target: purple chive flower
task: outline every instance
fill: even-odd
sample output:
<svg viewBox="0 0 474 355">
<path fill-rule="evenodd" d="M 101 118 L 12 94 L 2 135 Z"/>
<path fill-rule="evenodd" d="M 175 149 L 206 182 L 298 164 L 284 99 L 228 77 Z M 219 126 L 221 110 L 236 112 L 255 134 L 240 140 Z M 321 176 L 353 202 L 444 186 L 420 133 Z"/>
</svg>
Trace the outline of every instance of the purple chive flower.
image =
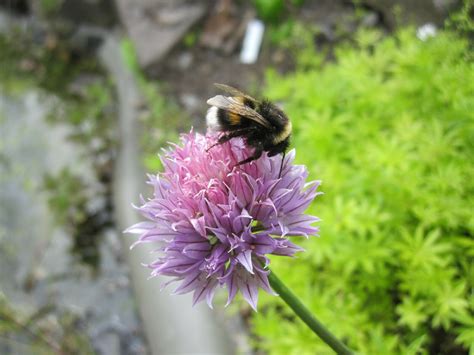
<svg viewBox="0 0 474 355">
<path fill-rule="evenodd" d="M 234 168 L 239 161 L 252 154 L 240 137 L 206 151 L 218 139 L 216 134 L 201 135 L 192 132 L 181 137 L 182 145 L 174 145 L 161 157 L 165 172 L 149 176 L 149 183 L 154 189 L 153 197 L 142 201 L 142 206 L 137 208 L 148 221 L 139 223 L 129 228 L 127 232 L 141 234 L 136 244 L 156 241 L 160 247 L 158 259 L 149 265 L 152 270 L 152 276 L 164 275 L 173 277 L 172 281 L 180 281 L 175 294 L 194 292 L 193 305 L 205 299 L 211 308 L 213 297 L 217 288 L 226 286 L 228 293 L 227 306 L 233 299 L 239 290 L 247 302 L 256 310 L 259 287 L 272 294 L 265 268 L 269 263 L 268 254 L 290 256 L 303 249 L 291 242 L 290 237 L 315 235 L 319 229 L 312 224 L 319 218 L 303 214 L 317 194 L 318 181 L 306 183 L 307 171 L 303 165 L 292 165 L 295 156 L 294 149 L 287 154 L 283 163 L 281 178 L 278 178 L 282 156 L 268 157 L 265 152 L 260 159 Z"/>
</svg>

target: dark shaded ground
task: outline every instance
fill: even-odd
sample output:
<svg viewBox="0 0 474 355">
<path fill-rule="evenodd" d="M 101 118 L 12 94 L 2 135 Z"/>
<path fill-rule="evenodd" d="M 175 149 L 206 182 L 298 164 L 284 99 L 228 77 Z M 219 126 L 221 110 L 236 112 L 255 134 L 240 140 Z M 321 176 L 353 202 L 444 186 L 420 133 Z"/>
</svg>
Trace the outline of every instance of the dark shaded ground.
<svg viewBox="0 0 474 355">
<path fill-rule="evenodd" d="M 276 25 L 267 25 L 263 43 L 257 63 L 253 64 L 242 64 L 239 59 L 242 37 L 232 52 L 226 53 L 221 49 L 210 49 L 201 44 L 201 40 L 206 24 L 212 14 L 206 17 L 191 30 L 196 38 L 196 45 L 188 46 L 181 41 L 161 62 L 149 70 L 150 77 L 164 83 L 164 93 L 169 96 L 171 100 L 177 100 L 179 105 L 192 117 L 193 124 L 198 127 L 202 127 L 203 119 L 207 109 L 206 100 L 216 93 L 213 83 L 226 83 L 242 89 L 251 90 L 254 95 L 259 92 L 264 84 L 265 70 L 271 67 L 277 69 L 280 73 L 290 71 L 294 65 L 293 54 L 276 46 L 270 41 L 269 34 Z M 337 1 L 325 0 L 316 2 L 309 2 L 301 7 L 290 7 L 290 12 L 278 22 L 282 23 L 292 18 L 306 23 L 310 26 L 316 26 L 321 29 L 320 42 L 331 45 L 337 41 L 336 29 L 340 29 L 340 33 L 350 33 L 357 25 L 354 15 L 354 6 L 346 1 Z M 237 13 L 251 13 L 252 9 L 241 4 Z M 373 25 L 384 25 L 378 21 L 376 13 Z"/>
</svg>

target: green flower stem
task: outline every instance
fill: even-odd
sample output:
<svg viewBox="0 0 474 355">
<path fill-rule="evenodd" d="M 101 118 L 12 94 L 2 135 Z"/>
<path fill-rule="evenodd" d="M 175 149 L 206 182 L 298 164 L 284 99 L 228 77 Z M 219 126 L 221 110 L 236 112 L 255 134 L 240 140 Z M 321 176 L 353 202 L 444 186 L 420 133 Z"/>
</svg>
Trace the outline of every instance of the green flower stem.
<svg viewBox="0 0 474 355">
<path fill-rule="evenodd" d="M 315 318 L 310 312 L 291 291 L 290 289 L 283 284 L 271 269 L 268 277 L 270 284 L 274 291 L 278 293 L 279 295 L 303 322 L 327 344 L 338 354 L 345 354 L 343 355 L 355 354 L 347 347 L 340 341 Z"/>
</svg>

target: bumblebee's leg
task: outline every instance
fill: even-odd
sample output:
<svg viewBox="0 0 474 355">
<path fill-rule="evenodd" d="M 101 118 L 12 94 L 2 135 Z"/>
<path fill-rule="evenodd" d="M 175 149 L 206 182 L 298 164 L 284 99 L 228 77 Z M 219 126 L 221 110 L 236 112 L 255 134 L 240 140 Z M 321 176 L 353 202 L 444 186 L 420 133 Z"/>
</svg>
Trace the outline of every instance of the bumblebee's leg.
<svg viewBox="0 0 474 355">
<path fill-rule="evenodd" d="M 235 166 L 239 166 L 250 162 L 255 160 L 259 159 L 263 152 L 263 148 L 261 147 L 257 147 L 255 150 L 254 155 L 248 158 L 237 163 Z"/>
<path fill-rule="evenodd" d="M 216 143 L 213 144 L 205 150 L 207 152 L 211 149 L 216 146 L 224 143 L 228 141 L 233 138 L 241 136 L 253 129 L 251 128 L 244 128 L 246 129 L 241 129 L 235 130 L 221 136 Z"/>
<path fill-rule="evenodd" d="M 219 142 L 219 141 L 215 143 L 211 145 L 211 146 L 206 149 L 206 153 L 207 152 L 214 147 L 222 143 Z"/>
<path fill-rule="evenodd" d="M 286 153 L 284 150 L 282 158 L 279 172 L 278 179 L 282 178 L 281 177 L 283 166 L 284 161 L 286 154 Z"/>
</svg>

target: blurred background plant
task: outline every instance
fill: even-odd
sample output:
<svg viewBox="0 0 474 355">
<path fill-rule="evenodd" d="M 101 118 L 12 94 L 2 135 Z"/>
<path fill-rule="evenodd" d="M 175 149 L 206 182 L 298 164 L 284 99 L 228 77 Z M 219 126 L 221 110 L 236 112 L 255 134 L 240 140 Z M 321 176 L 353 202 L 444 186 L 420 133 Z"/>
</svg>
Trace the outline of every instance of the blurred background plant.
<svg viewBox="0 0 474 355">
<path fill-rule="evenodd" d="M 427 353 L 453 354 L 474 348 L 471 325 L 473 321 L 473 213 L 474 172 L 472 162 L 474 129 L 473 64 L 465 59 L 469 52 L 468 40 L 453 32 L 443 31 L 425 41 L 420 41 L 411 27 L 383 40 L 379 34 L 362 31 L 355 38 L 356 47 L 346 44 L 336 48 L 336 62 L 322 67 L 300 68 L 288 75 L 279 75 L 273 71 L 268 72 L 265 93 L 274 100 L 284 100 L 286 112 L 294 119 L 294 146 L 297 150 L 297 159 L 309 167 L 311 174 L 322 178 L 325 195 L 309 211 L 322 216 L 321 238 L 305 241 L 307 252 L 291 263 L 275 259 L 275 269 L 322 319 L 354 348 L 363 353 Z M 301 323 L 296 330 L 294 317 L 275 299 L 266 297 L 266 311 L 253 317 L 252 323 L 259 338 L 257 345 L 270 353 L 310 353 L 314 347 L 313 336 Z"/>
<path fill-rule="evenodd" d="M 474 271 L 473 264 L 474 140 L 473 1 L 327 1 L 273 0 L 198 2 L 156 0 L 153 6 L 134 0 L 73 1 L 69 0 L 12 0 L 0 4 L 0 203 L 0 290 L 5 294 L 0 303 L 0 351 L 54 352 L 146 353 L 147 348 L 130 294 L 128 275 L 116 223 L 113 184 L 122 177 L 113 174 L 122 137 L 118 131 L 118 118 L 126 109 L 136 110 L 141 132 L 139 142 L 143 171 L 154 173 L 162 167 L 157 155 L 162 147 L 192 127 L 203 132 L 207 98 L 215 94 L 212 82 L 227 83 L 257 96 L 264 95 L 282 105 L 294 123 L 293 145 L 299 162 L 308 166 L 311 179 L 322 179 L 324 195 L 308 211 L 322 217 L 320 238 L 301 241 L 307 251 L 293 260 L 272 260 L 275 271 L 328 327 L 360 354 L 474 354 Z M 230 313 L 243 317 L 255 354 L 327 354 L 329 349 L 298 321 L 277 297 L 263 296 L 258 313 L 252 313 L 244 303 L 233 303 Z M 267 26 L 258 62 L 249 66 L 238 62 L 238 53 L 247 22 L 256 15 Z M 132 79 L 111 76 L 99 54 L 106 40 L 120 33 L 120 58 Z M 138 86 L 140 100 L 125 108 L 118 94 L 120 84 Z M 32 99 L 43 114 L 40 118 L 18 117 L 18 105 L 30 106 Z M 33 229 L 25 231 L 13 223 L 15 215 Z M 48 234 L 35 225 L 52 220 Z M 53 231 L 63 230 L 62 239 Z"/>
</svg>

